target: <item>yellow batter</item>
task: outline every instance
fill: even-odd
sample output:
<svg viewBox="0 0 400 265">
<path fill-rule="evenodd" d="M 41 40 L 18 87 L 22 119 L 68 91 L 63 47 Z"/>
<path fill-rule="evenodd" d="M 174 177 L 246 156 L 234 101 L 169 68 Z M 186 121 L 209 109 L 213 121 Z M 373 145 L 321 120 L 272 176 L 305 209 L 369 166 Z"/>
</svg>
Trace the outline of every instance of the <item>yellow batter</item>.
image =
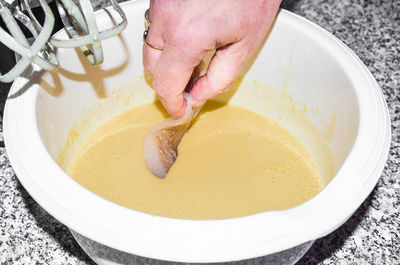
<svg viewBox="0 0 400 265">
<path fill-rule="evenodd" d="M 179 146 L 179 157 L 164 180 L 156 178 L 147 170 L 143 155 L 143 143 L 146 132 L 153 126 L 167 117 L 158 103 L 143 105 L 130 110 L 112 119 L 94 132 L 73 158 L 68 172 L 71 176 L 88 189 L 109 200 L 133 209 L 157 215 L 180 218 L 199 219 L 216 219 L 243 216 L 265 211 L 289 208 L 300 204 L 317 194 L 322 188 L 321 178 L 311 156 L 297 140 L 275 122 L 255 113 L 233 105 L 225 105 L 215 102 L 208 102 Z"/>
</svg>

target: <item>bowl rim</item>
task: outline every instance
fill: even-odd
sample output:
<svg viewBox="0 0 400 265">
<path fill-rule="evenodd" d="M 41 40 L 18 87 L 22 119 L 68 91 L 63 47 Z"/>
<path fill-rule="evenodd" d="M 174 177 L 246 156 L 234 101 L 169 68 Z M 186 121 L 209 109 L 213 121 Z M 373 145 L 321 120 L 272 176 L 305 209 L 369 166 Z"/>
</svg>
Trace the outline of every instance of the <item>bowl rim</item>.
<svg viewBox="0 0 400 265">
<path fill-rule="evenodd" d="M 359 105 L 359 129 L 352 148 L 343 164 L 331 182 L 318 194 L 310 200 L 296 207 L 285 210 L 264 212 L 248 216 L 217 220 L 191 220 L 162 217 L 136 211 L 113 203 L 89 191 L 69 177 L 56 163 L 47 151 L 42 141 L 37 124 L 36 111 L 36 101 L 40 87 L 34 84 L 23 94 L 6 102 L 3 121 L 4 139 L 10 162 L 20 182 L 29 193 L 44 209 L 61 222 L 73 230 L 89 238 L 112 248 L 137 255 L 156 259 L 183 262 L 218 262 L 248 259 L 281 251 L 321 237 L 333 231 L 346 221 L 357 209 L 376 185 L 385 164 L 389 150 L 391 134 L 389 113 L 381 89 L 367 68 L 351 50 L 331 34 L 315 24 L 286 10 L 281 10 L 276 23 L 286 23 L 319 41 L 336 55 L 352 82 Z M 138 0 L 123 3 L 124 10 L 128 13 L 135 9 L 143 13 L 148 5 L 148 0 Z M 13 94 L 26 84 L 28 79 L 18 78 L 13 84 L 9 93 Z M 107 14 L 101 10 L 95 13 L 100 19 Z"/>
</svg>

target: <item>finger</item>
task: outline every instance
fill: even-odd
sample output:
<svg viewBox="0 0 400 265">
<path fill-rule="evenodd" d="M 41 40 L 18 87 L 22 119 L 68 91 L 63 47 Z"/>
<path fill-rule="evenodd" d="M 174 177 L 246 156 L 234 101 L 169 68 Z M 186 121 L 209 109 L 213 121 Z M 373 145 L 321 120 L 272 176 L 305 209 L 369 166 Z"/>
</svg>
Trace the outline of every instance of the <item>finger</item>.
<svg viewBox="0 0 400 265">
<path fill-rule="evenodd" d="M 162 28 L 163 30 L 162 24 L 156 15 L 152 17 L 150 13 L 151 26 L 148 29 L 148 33 L 143 45 L 143 64 L 144 68 L 152 73 L 157 62 L 161 54 L 161 50 L 154 49 L 146 45 L 145 41 L 151 45 L 158 48 L 162 49 L 164 45 L 162 34 Z"/>
<path fill-rule="evenodd" d="M 198 79 L 194 85 L 190 93 L 195 105 L 201 105 L 207 100 L 212 98 L 226 91 L 237 77 L 247 60 L 251 55 L 249 48 L 245 41 L 241 41 L 221 49 L 217 50 L 208 67 L 207 73 Z"/>
<path fill-rule="evenodd" d="M 195 66 L 200 62 L 204 53 L 204 51 L 191 49 L 190 53 L 174 46 L 166 44 L 153 71 L 154 79 L 153 86 L 158 94 L 162 103 L 170 115 L 174 117 L 179 117 L 183 115 L 185 111 L 186 103 L 183 97 L 184 90 L 189 81 Z"/>
<path fill-rule="evenodd" d="M 150 72 L 150 73 L 154 73 L 154 70 L 155 66 L 157 63 L 162 52 L 162 51 L 154 49 L 151 48 L 144 44 L 143 45 L 143 64 L 144 68 Z M 147 40 L 150 44 L 151 43 L 149 39 L 148 37 Z M 157 46 L 155 47 L 159 47 L 161 46 Z"/>
</svg>

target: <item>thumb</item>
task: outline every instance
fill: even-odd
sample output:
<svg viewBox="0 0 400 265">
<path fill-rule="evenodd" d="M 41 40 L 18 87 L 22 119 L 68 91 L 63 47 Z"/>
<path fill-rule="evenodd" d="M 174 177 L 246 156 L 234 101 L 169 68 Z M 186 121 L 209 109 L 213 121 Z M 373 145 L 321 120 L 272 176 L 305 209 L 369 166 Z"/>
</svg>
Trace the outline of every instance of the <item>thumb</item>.
<svg viewBox="0 0 400 265">
<path fill-rule="evenodd" d="M 206 101 L 228 90 L 229 86 L 234 82 L 247 60 L 251 55 L 251 54 L 245 41 L 241 41 L 217 50 L 208 67 L 207 73 L 198 79 L 194 85 L 190 93 L 192 98 L 196 105 L 200 105 Z"/>
<path fill-rule="evenodd" d="M 153 72 L 154 77 L 153 86 L 159 96 L 162 103 L 169 114 L 174 117 L 179 117 L 183 115 L 186 107 L 186 103 L 183 96 L 185 88 L 190 80 L 193 71 L 196 65 L 200 62 L 203 55 L 201 51 L 189 50 L 195 54 L 182 53 L 180 49 L 174 47 L 166 44 L 157 62 Z"/>
</svg>

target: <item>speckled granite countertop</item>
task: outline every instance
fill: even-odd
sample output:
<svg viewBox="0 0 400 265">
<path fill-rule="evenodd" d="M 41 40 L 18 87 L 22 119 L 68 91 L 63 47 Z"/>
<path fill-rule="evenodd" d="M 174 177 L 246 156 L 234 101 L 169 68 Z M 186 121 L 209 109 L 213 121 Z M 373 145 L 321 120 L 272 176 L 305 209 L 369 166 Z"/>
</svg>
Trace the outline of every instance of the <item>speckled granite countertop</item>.
<svg viewBox="0 0 400 265">
<path fill-rule="evenodd" d="M 400 0 L 284 0 L 283 7 L 305 17 L 328 30 L 350 47 L 368 67 L 382 88 L 388 104 L 391 117 L 393 138 L 389 158 L 381 178 L 372 193 L 351 218 L 336 231 L 317 241 L 298 264 L 400 264 L 400 99 Z M 18 181 L 9 163 L 0 131 L 0 264 L 94 264 L 73 239 L 67 228 L 56 220 L 45 211 L 31 198 Z M 6 89 L 0 89 L 0 109 L 2 113 L 7 93 Z"/>
</svg>

